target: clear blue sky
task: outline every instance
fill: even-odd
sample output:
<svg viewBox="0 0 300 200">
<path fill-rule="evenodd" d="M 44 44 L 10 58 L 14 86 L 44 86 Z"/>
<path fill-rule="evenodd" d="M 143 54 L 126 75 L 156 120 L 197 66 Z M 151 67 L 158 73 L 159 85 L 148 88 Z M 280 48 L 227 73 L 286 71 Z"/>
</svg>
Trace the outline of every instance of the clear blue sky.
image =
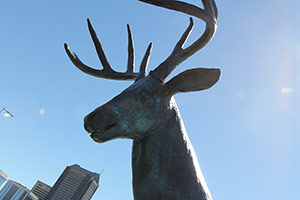
<svg viewBox="0 0 300 200">
<path fill-rule="evenodd" d="M 126 23 L 131 24 L 135 45 L 137 66 L 139 64 L 149 42 L 153 41 L 153 49 L 148 71 L 154 68 L 169 55 L 175 44 L 188 24 L 188 16 L 152 6 L 134 0 L 118 1 L 80 1 L 68 0 L 36 1 L 1 1 L 0 17 L 0 108 L 5 106 L 16 116 L 12 118 L 0 117 L 0 169 L 6 172 L 10 179 L 17 181 L 31 189 L 38 179 L 52 186 L 66 166 L 77 163 L 94 172 L 100 172 L 104 169 L 100 182 L 100 186 L 93 198 L 111 200 L 133 199 L 131 181 L 131 140 L 116 140 L 101 144 L 93 142 L 83 128 L 83 117 L 95 108 L 103 104 L 132 83 L 100 79 L 86 75 L 73 66 L 63 49 L 63 45 L 66 41 L 85 63 L 96 68 L 101 68 L 87 29 L 86 18 L 90 18 L 112 66 L 119 71 L 125 70 L 127 58 L 127 42 Z M 172 76 L 186 69 L 197 67 L 219 67 L 222 71 L 221 79 L 214 87 L 206 91 L 176 95 L 177 102 L 209 188 L 214 199 L 231 200 L 295 200 L 300 199 L 299 187 L 300 183 L 300 26 L 300 2 L 296 0 L 280 0 L 226 1 L 216 0 L 219 11 L 219 25 L 216 35 L 207 46 L 176 69 Z M 197 20 L 190 42 L 203 32 L 204 23 Z M 199 0 L 189 0 L 188 2 L 202 6 Z M 40 109 L 44 109 L 45 113 L 40 114 Z"/>
</svg>

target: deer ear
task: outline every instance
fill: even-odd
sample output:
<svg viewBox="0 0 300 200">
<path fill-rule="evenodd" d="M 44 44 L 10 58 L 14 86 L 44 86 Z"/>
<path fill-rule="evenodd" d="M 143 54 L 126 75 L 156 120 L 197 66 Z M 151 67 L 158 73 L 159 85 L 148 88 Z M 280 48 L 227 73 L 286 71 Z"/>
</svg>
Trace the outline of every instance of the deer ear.
<svg viewBox="0 0 300 200">
<path fill-rule="evenodd" d="M 217 69 L 195 68 L 197 69 L 193 69 L 187 70 L 179 74 L 166 83 L 166 85 L 169 91 L 170 92 L 174 94 L 176 93 L 183 92 L 198 91 L 207 89 L 214 85 L 219 79 L 220 75 L 220 71 L 221 70 Z"/>
</svg>

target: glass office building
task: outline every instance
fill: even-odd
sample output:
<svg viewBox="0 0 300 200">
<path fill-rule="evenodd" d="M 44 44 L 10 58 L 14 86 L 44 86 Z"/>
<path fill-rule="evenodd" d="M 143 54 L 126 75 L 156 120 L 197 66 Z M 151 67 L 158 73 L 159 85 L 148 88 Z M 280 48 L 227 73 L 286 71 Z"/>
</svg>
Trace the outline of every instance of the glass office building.
<svg viewBox="0 0 300 200">
<path fill-rule="evenodd" d="M 22 185 L 14 181 L 10 180 L 7 181 L 7 182 L 1 190 L 0 193 L 0 200 L 38 200 L 38 197 L 32 193 L 29 189 Z"/>
<path fill-rule="evenodd" d="M 80 167 L 80 166 L 76 164 L 71 166 L 66 167 L 64 171 L 54 185 L 48 194 L 45 200 L 90 200 L 97 189 L 99 185 L 100 174 L 96 173 L 93 173 L 85 169 Z"/>
<path fill-rule="evenodd" d="M 3 185 L 7 178 L 8 177 L 7 174 L 0 170 L 0 189 L 2 185 Z"/>
<path fill-rule="evenodd" d="M 38 180 L 31 190 L 39 199 L 40 200 L 45 200 L 46 196 L 47 196 L 51 189 L 52 188 L 48 185 Z"/>
</svg>

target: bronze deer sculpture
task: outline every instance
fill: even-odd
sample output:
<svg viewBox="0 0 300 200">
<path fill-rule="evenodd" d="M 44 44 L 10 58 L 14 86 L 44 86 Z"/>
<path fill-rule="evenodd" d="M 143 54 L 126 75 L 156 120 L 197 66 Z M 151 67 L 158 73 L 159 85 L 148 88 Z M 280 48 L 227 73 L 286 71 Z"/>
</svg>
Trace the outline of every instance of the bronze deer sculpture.
<svg viewBox="0 0 300 200">
<path fill-rule="evenodd" d="M 84 127 L 94 141 L 100 143 L 119 138 L 128 138 L 133 140 L 132 159 L 133 183 L 134 200 L 208 200 L 212 199 L 202 174 L 194 151 L 187 134 L 173 95 L 180 92 L 198 91 L 208 89 L 218 81 L 220 74 L 220 69 L 211 69 L 197 68 L 184 71 L 167 82 L 165 80 L 175 67 L 205 46 L 213 36 L 216 30 L 218 13 L 214 0 L 202 0 L 204 9 L 183 2 L 172 0 L 139 0 L 139 1 L 181 12 L 197 17 L 206 22 L 206 28 L 201 37 L 188 47 L 182 48 L 193 27 L 193 21 L 191 17 L 189 25 L 176 45 L 171 55 L 154 70 L 146 76 L 146 70 L 152 46 L 150 42 L 140 67 L 139 73 L 134 73 L 134 53 L 132 37 L 130 28 L 127 24 L 128 34 L 128 62 L 127 71 L 123 73 L 114 71 L 109 65 L 101 45 L 89 20 L 88 27 L 100 60 L 103 66 L 103 70 L 97 70 L 89 67 L 82 63 L 74 52 L 73 53 L 65 43 L 65 49 L 73 64 L 82 71 L 96 77 L 119 80 L 136 80 L 133 84 L 107 103 L 97 108 L 84 118 Z"/>
</svg>

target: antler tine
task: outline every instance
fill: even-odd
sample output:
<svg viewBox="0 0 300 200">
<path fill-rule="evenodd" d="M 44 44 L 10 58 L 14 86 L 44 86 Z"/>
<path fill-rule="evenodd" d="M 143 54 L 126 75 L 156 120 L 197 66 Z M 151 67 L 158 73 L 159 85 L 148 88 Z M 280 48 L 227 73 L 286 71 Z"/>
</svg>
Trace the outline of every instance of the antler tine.
<svg viewBox="0 0 300 200">
<path fill-rule="evenodd" d="M 218 15 L 217 11 L 217 8 L 215 3 L 214 0 L 202 0 L 203 5 L 205 10 L 207 11 L 217 18 L 217 13 Z"/>
<path fill-rule="evenodd" d="M 84 64 L 73 51 L 70 50 L 68 45 L 66 43 L 64 44 L 65 50 L 70 59 L 77 68 L 82 71 L 88 74 L 96 77 L 117 80 L 135 80 L 140 77 L 145 75 L 145 69 L 147 65 L 147 61 L 145 63 L 142 68 L 142 65 L 139 73 L 137 73 L 133 72 L 134 64 L 134 52 L 133 41 L 131 31 L 129 25 L 127 25 L 128 37 L 128 58 L 127 71 L 123 73 L 114 71 L 109 64 L 104 53 L 102 46 L 91 24 L 89 19 L 87 19 L 88 25 L 89 30 L 96 49 L 97 53 L 102 65 L 103 65 L 103 69 L 101 70 L 94 69 Z M 149 51 L 148 49 L 145 56 L 147 58 L 146 60 L 148 60 L 150 53 L 151 47 Z"/>
<path fill-rule="evenodd" d="M 212 1 L 213 6 L 215 14 L 216 19 L 218 19 L 218 11 L 215 1 Z"/>
<path fill-rule="evenodd" d="M 101 44 L 95 32 L 89 19 L 87 19 L 88 27 L 90 33 L 95 47 L 96 49 L 97 54 L 100 60 L 104 70 L 111 71 L 113 71 L 109 63 L 108 62 L 104 52 Z"/>
<path fill-rule="evenodd" d="M 129 73 L 133 73 L 134 67 L 134 48 L 132 36 L 131 31 L 129 24 L 127 24 L 128 40 L 128 58 L 127 71 L 125 72 Z"/>
<path fill-rule="evenodd" d="M 139 78 L 142 77 L 146 76 L 146 72 L 148 64 L 149 58 L 151 53 L 152 47 L 152 43 L 149 44 L 144 56 L 140 66 L 139 74 L 140 72 Z"/>
<path fill-rule="evenodd" d="M 73 64 L 80 70 L 90 75 L 95 76 L 97 75 L 95 74 L 101 74 L 102 70 L 97 70 L 89 67 L 83 63 L 81 61 L 78 57 L 74 52 L 70 50 L 69 46 L 65 43 L 64 46 L 66 52 Z M 99 75 L 98 77 L 100 77 Z"/>
<path fill-rule="evenodd" d="M 198 7 L 184 2 L 173 0 L 139 0 L 139 1 L 162 7 L 173 10 L 185 13 L 196 17 L 203 20 L 206 24 L 206 28 L 202 36 L 187 48 L 183 49 L 182 46 L 188 37 L 191 30 L 193 26 L 193 22 L 194 21 L 190 20 L 190 25 L 184 33 L 179 41 L 176 45 L 173 51 L 170 56 L 153 71 L 151 73 L 155 78 L 163 82 L 169 74 L 182 62 L 205 46 L 210 40 L 213 36 L 215 32 L 217 25 L 217 20 L 218 12 L 214 0 L 201 0 L 204 6 L 204 10 Z"/>
<path fill-rule="evenodd" d="M 193 20 L 190 16 L 190 23 L 186 30 L 183 34 L 182 36 L 176 45 L 173 51 L 177 51 L 181 49 L 182 49 L 182 48 L 189 36 L 192 30 L 194 25 Z"/>
</svg>

